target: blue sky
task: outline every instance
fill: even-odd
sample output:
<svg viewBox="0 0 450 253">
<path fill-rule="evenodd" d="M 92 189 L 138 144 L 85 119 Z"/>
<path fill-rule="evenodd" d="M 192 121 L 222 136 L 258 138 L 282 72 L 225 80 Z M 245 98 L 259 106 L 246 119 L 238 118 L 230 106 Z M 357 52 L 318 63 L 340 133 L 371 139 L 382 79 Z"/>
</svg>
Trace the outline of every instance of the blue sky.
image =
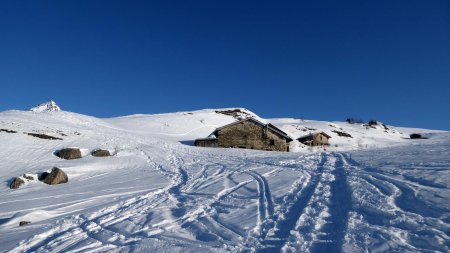
<svg viewBox="0 0 450 253">
<path fill-rule="evenodd" d="M 264 117 L 291 117 L 324 120 L 344 120 L 348 117 L 380 120 L 388 124 L 450 130 L 450 1 L 443 0 L 353 1 L 95 1 L 8 1 L 0 1 L 0 110 L 28 108 L 52 98 L 65 110 L 101 117 L 108 117 L 138 113 L 158 113 L 222 107 L 246 107 Z"/>
</svg>

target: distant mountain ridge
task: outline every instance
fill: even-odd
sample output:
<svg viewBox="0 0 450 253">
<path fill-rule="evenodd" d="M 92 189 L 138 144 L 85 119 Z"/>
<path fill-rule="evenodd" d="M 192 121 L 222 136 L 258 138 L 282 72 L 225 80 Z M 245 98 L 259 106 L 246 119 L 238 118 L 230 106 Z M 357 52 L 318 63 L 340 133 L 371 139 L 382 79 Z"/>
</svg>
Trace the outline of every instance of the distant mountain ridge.
<svg viewBox="0 0 450 253">
<path fill-rule="evenodd" d="M 35 107 L 31 108 L 30 111 L 37 112 L 54 111 L 61 111 L 60 107 L 57 105 L 55 101 L 51 100 L 50 101 L 40 104 Z"/>
</svg>

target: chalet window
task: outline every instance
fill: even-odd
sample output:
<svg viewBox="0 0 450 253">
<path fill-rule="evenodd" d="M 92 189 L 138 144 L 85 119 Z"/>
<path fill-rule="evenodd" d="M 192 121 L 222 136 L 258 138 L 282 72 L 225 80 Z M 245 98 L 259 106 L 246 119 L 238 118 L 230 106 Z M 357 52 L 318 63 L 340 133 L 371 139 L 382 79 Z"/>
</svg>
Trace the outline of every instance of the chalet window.
<svg viewBox="0 0 450 253">
<path fill-rule="evenodd" d="M 274 140 L 270 140 L 270 145 L 275 145 L 275 141 Z"/>
</svg>

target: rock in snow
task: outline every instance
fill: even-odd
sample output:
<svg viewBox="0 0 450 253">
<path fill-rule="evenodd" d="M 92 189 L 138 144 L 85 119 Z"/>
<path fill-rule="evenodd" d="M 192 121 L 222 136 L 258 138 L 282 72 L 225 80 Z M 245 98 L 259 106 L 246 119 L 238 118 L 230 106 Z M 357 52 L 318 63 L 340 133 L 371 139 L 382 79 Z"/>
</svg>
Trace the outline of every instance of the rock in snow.
<svg viewBox="0 0 450 253">
<path fill-rule="evenodd" d="M 30 109 L 31 111 L 36 112 L 54 111 L 61 111 L 60 107 L 52 100 L 49 101 L 38 105 L 37 106 Z"/>
<path fill-rule="evenodd" d="M 11 183 L 10 185 L 10 189 L 17 189 L 25 183 L 24 180 L 20 179 L 22 178 L 16 177 L 15 177 Z"/>
<path fill-rule="evenodd" d="M 62 170 L 56 167 L 54 167 L 50 173 L 43 179 L 43 182 L 50 185 L 54 185 L 68 182 L 68 177 L 66 173 Z"/>
<path fill-rule="evenodd" d="M 30 221 L 20 221 L 19 224 L 19 226 L 22 226 L 27 225 L 31 223 Z"/>
<path fill-rule="evenodd" d="M 74 148 L 67 148 L 57 151 L 56 154 L 57 156 L 63 159 L 70 160 L 74 159 L 78 159 L 82 157 L 80 149 Z"/>
<path fill-rule="evenodd" d="M 97 157 L 106 157 L 111 155 L 109 151 L 107 150 L 98 149 L 98 150 L 93 151 L 91 154 L 92 156 Z"/>
</svg>

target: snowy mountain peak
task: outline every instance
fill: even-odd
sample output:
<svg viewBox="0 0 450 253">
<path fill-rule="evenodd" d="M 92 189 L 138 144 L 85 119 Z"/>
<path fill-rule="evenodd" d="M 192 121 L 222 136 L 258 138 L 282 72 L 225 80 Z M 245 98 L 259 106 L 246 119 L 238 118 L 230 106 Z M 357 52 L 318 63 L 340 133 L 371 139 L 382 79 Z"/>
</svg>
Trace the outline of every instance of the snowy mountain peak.
<svg viewBox="0 0 450 253">
<path fill-rule="evenodd" d="M 52 100 L 49 101 L 41 104 L 40 104 L 35 107 L 31 108 L 30 110 L 34 112 L 54 111 L 61 111 L 60 107 Z"/>
</svg>

